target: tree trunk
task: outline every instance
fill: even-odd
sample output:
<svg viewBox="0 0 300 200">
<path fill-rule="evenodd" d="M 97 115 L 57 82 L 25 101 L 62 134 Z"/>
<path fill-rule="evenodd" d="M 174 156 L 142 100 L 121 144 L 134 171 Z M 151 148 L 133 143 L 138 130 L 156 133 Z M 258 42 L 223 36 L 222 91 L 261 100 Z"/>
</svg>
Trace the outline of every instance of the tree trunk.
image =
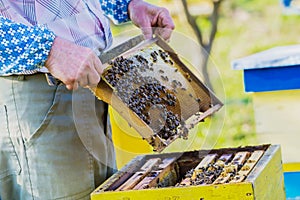
<svg viewBox="0 0 300 200">
<path fill-rule="evenodd" d="M 195 34 L 200 45 L 201 59 L 202 57 L 201 68 L 201 72 L 204 78 L 204 80 L 208 88 L 210 88 L 213 92 L 213 87 L 209 76 L 208 69 L 208 60 L 211 53 L 211 51 L 214 39 L 217 32 L 217 28 L 219 16 L 219 7 L 222 0 L 212 0 L 213 2 L 213 9 L 212 13 L 209 17 L 210 22 L 211 26 L 211 30 L 209 36 L 208 41 L 204 41 L 201 28 L 202 27 L 198 26 L 196 21 L 199 16 L 192 16 L 189 11 L 188 6 L 188 4 L 186 0 L 181 0 L 183 5 L 184 11 L 188 22 L 192 28 Z"/>
</svg>

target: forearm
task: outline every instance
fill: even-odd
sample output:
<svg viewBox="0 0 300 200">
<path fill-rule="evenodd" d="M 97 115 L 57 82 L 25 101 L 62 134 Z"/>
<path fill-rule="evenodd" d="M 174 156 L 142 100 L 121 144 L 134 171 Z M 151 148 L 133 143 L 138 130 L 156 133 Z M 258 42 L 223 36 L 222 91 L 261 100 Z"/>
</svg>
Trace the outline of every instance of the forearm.
<svg viewBox="0 0 300 200">
<path fill-rule="evenodd" d="M 38 26 L 34 26 L 30 27 L 23 24 L 17 23 L 14 22 L 1 16 L 0 17 L 0 75 L 4 75 L 17 74 L 23 73 L 27 71 L 32 71 L 38 68 L 43 66 L 47 58 L 51 48 L 53 42 L 55 37 L 54 33 L 44 27 Z"/>
</svg>

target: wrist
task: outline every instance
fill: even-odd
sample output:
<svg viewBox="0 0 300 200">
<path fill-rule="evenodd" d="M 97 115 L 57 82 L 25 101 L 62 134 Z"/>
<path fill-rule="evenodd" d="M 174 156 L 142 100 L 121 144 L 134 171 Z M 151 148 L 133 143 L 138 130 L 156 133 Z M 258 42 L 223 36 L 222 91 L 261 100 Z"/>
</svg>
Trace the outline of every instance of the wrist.
<svg viewBox="0 0 300 200">
<path fill-rule="evenodd" d="M 50 66 L 52 62 L 54 56 L 55 50 L 58 45 L 57 43 L 59 43 L 60 38 L 56 36 L 53 41 L 51 48 L 46 61 L 45 62 L 45 66 L 47 69 L 49 65 Z"/>
<path fill-rule="evenodd" d="M 130 1 L 128 5 L 128 15 L 131 20 L 131 16 L 130 18 L 131 15 L 131 11 L 135 9 L 138 3 L 142 2 L 144 0 L 130 0 Z"/>
<path fill-rule="evenodd" d="M 45 62 L 45 67 L 48 68 L 48 70 L 52 70 L 50 69 L 49 68 L 55 63 L 57 58 L 69 49 L 70 49 L 74 48 L 71 42 L 58 36 L 56 36 L 53 42 L 49 53 L 46 61 Z"/>
</svg>

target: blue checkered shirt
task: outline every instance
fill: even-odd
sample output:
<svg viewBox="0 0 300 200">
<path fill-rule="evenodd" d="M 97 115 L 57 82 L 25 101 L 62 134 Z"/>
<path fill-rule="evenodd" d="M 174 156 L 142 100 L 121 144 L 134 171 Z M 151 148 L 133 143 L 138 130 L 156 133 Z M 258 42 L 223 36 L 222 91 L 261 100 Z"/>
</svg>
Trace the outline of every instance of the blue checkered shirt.
<svg viewBox="0 0 300 200">
<path fill-rule="evenodd" d="M 112 42 L 112 37 L 108 17 L 116 24 L 122 23 L 129 20 L 127 11 L 130 0 L 36 0 L 25 0 L 21 1 L 9 0 L 0 0 L 0 76 L 5 76 L 15 74 L 32 74 L 38 72 L 47 72 L 47 68 L 43 67 L 52 46 L 55 36 L 58 36 L 69 40 L 79 45 L 91 48 L 98 52 L 110 46 Z"/>
</svg>

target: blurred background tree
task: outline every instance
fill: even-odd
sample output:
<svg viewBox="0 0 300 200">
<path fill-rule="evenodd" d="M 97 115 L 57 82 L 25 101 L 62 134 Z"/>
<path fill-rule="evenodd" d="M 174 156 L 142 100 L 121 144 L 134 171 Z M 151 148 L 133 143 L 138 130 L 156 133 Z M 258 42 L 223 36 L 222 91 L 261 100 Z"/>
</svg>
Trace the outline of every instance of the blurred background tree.
<svg viewBox="0 0 300 200">
<path fill-rule="evenodd" d="M 201 60 L 200 68 L 203 76 L 204 77 L 204 81 L 209 88 L 213 91 L 213 87 L 208 73 L 208 61 L 211 50 L 217 31 L 219 15 L 219 8 L 222 0 L 218 0 L 204 1 L 212 9 L 208 9 L 208 12 L 201 12 L 201 10 L 196 8 L 201 7 L 201 4 L 196 4 L 192 5 L 192 3 L 189 4 L 187 0 L 181 0 L 186 18 L 188 22 L 192 28 L 197 38 L 198 43 L 200 44 Z M 197 23 L 198 18 L 200 20 L 205 20 L 209 23 L 210 29 L 209 27 L 209 32 L 207 38 L 203 37 L 203 33 L 201 25 Z"/>
</svg>

